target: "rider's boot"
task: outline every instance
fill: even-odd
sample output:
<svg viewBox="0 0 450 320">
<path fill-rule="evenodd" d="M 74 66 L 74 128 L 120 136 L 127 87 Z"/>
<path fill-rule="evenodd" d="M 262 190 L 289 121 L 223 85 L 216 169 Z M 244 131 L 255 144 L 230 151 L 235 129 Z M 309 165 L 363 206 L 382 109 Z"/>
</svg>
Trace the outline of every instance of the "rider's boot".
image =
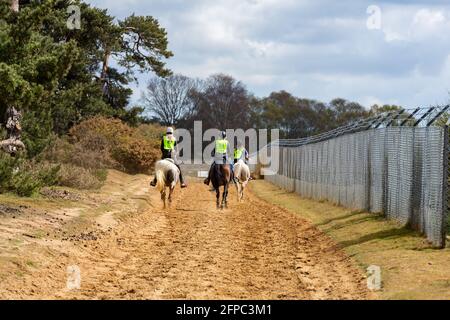
<svg viewBox="0 0 450 320">
<path fill-rule="evenodd" d="M 180 173 L 180 180 L 181 188 L 186 188 L 187 186 L 187 185 L 184 181 L 183 175 Z"/>
<path fill-rule="evenodd" d="M 207 178 L 204 179 L 204 184 L 209 185 L 210 181 L 210 178 L 212 174 L 212 170 L 214 165 L 214 162 L 213 162 L 210 167 L 210 169 L 209 169 Z"/>
<path fill-rule="evenodd" d="M 230 163 L 230 168 L 231 180 L 233 183 L 237 183 L 234 172 L 234 164 L 232 163 Z"/>
</svg>

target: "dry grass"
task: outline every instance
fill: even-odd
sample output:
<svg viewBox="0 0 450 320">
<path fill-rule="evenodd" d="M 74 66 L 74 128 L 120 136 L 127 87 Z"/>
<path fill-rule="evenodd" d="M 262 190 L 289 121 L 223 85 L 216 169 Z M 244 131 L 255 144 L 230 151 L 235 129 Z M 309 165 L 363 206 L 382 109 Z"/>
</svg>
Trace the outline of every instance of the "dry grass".
<svg viewBox="0 0 450 320">
<path fill-rule="evenodd" d="M 252 181 L 251 188 L 255 194 L 269 202 L 278 205 L 298 214 L 302 217 L 310 221 L 330 236 L 351 256 L 357 261 L 361 268 L 365 269 L 370 265 L 377 265 L 381 267 L 383 287 L 379 294 L 382 299 L 450 299 L 450 249 L 448 245 L 446 249 L 433 249 L 422 236 L 415 232 L 404 228 L 392 221 L 388 221 L 379 215 L 354 211 L 327 203 L 300 198 L 297 194 L 287 192 L 263 180 Z"/>
<path fill-rule="evenodd" d="M 102 169 L 119 167 L 117 161 L 112 158 L 110 152 L 110 146 L 108 141 L 103 137 L 99 135 L 91 135 L 88 131 L 83 140 L 76 143 L 70 143 L 66 137 L 60 138 L 56 138 L 54 142 L 46 148 L 41 157 L 47 161 L 55 163 L 69 164 L 80 167 L 92 169 Z"/>
<path fill-rule="evenodd" d="M 114 165 L 106 165 L 103 167 L 117 169 L 133 174 L 142 173 L 149 173 L 160 154 L 159 147 L 159 139 L 158 134 L 162 133 L 161 127 L 156 126 L 144 125 L 137 128 L 131 127 L 117 119 L 101 117 L 94 117 L 83 122 L 71 128 L 69 133 L 70 141 L 75 145 L 80 144 L 83 150 L 105 154 L 116 162 Z"/>
<path fill-rule="evenodd" d="M 69 164 L 62 164 L 58 173 L 58 185 L 63 186 L 79 189 L 99 189 L 104 183 L 106 179 L 107 173 L 106 169 L 88 169 Z"/>
<path fill-rule="evenodd" d="M 40 160 L 60 165 L 60 170 L 57 181 L 58 185 L 81 189 L 97 189 L 102 186 L 106 178 L 107 169 L 115 169 L 133 174 L 142 173 L 149 173 L 153 167 L 154 163 L 160 156 L 159 146 L 160 138 L 163 128 L 157 125 L 142 125 L 136 128 L 130 126 L 117 119 L 101 117 L 94 117 L 72 127 L 68 136 L 55 138 L 52 144 L 48 146 L 40 156 Z"/>
</svg>

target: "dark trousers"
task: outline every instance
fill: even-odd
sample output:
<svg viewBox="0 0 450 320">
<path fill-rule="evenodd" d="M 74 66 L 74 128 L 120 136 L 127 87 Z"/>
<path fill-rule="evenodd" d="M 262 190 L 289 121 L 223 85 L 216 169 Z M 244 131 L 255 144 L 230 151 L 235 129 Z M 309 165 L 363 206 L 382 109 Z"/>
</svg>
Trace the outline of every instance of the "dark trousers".
<svg viewBox="0 0 450 320">
<path fill-rule="evenodd" d="M 180 183 L 183 184 L 184 182 L 184 180 L 180 166 L 177 164 L 175 164 L 179 170 L 180 175 L 179 173 Z"/>
</svg>

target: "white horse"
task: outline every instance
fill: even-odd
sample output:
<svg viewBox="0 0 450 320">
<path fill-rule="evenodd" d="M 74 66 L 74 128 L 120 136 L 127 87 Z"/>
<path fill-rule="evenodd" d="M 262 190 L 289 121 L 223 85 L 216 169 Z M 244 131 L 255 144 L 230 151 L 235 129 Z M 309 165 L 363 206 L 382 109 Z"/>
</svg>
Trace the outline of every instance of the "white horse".
<svg viewBox="0 0 450 320">
<path fill-rule="evenodd" d="M 172 194 L 174 190 L 179 179 L 180 172 L 176 165 L 174 164 L 174 160 L 170 159 L 164 159 L 156 162 L 155 167 L 155 174 L 157 182 L 156 185 L 157 189 L 161 192 L 161 198 L 164 204 L 164 208 L 166 208 L 166 188 L 169 187 L 169 197 L 168 195 L 169 207 L 170 207 L 172 200 Z"/>
<path fill-rule="evenodd" d="M 244 196 L 244 191 L 247 184 L 250 179 L 250 170 L 247 164 L 241 159 L 234 166 L 234 175 L 237 180 L 236 186 L 238 197 L 238 202 L 242 201 Z"/>
</svg>

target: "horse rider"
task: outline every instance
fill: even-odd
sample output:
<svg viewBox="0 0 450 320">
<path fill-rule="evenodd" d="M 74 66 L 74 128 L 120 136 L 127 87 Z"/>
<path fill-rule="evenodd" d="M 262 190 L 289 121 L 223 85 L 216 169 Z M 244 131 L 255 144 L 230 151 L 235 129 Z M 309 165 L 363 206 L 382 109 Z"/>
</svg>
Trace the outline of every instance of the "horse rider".
<svg viewBox="0 0 450 320">
<path fill-rule="evenodd" d="M 173 135 L 173 129 L 172 127 L 168 127 L 166 131 L 166 135 L 163 136 L 161 140 L 161 147 L 160 147 L 162 154 L 162 159 L 173 159 L 175 164 L 178 168 L 180 172 L 180 180 L 181 188 L 186 188 L 187 186 L 184 180 L 181 169 L 179 165 L 176 160 L 177 148 L 177 143 L 176 139 Z M 156 175 L 153 180 L 150 183 L 151 186 L 156 186 Z"/>
<path fill-rule="evenodd" d="M 246 165 L 248 165 L 249 158 L 249 154 L 244 145 L 241 141 L 238 142 L 238 146 L 234 151 L 234 164 L 236 164 L 239 160 L 243 160 Z M 249 178 L 249 180 L 253 180 L 254 179 L 251 175 Z"/>
<path fill-rule="evenodd" d="M 246 165 L 247 163 L 248 165 L 249 156 L 248 152 L 244 146 L 242 142 L 239 142 L 237 147 L 234 151 L 234 164 L 235 164 L 240 160 L 242 159 Z"/>
<path fill-rule="evenodd" d="M 223 164 L 229 163 L 230 165 L 232 181 L 234 181 L 233 167 L 233 163 L 229 162 L 229 154 L 231 154 L 231 147 L 226 137 L 226 132 L 222 131 L 219 138 L 215 140 L 215 147 L 210 155 L 214 157 L 214 159 L 209 170 L 208 177 L 204 181 L 205 185 L 209 185 L 213 171 L 214 166 L 216 163 Z"/>
</svg>

